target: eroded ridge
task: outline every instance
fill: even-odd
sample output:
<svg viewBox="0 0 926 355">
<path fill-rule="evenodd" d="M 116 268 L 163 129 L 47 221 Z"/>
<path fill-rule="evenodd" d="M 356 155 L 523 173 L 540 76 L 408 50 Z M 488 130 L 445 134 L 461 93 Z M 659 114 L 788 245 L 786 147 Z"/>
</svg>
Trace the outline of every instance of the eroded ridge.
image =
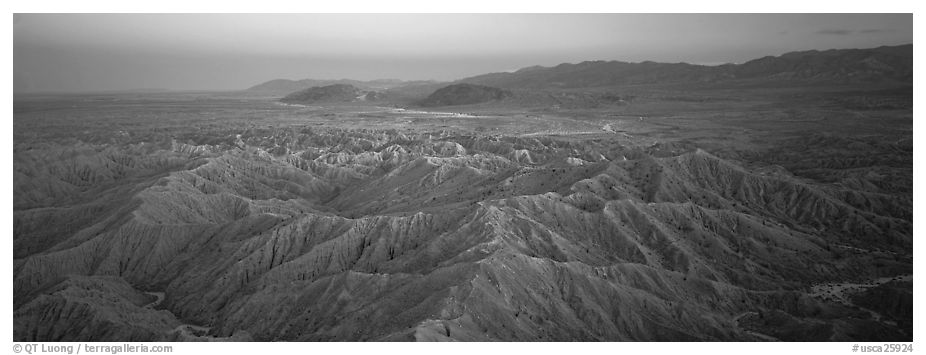
<svg viewBox="0 0 926 355">
<path fill-rule="evenodd" d="M 14 176 L 14 337 L 17 341 L 134 340 L 846 340 L 877 332 L 879 339 L 910 337 L 912 326 L 890 309 L 876 309 L 863 292 L 834 301 L 821 295 L 820 286 L 912 274 L 912 200 L 902 186 L 890 185 L 879 177 L 844 171 L 842 183 L 827 183 L 796 176 L 780 165 L 759 168 L 692 147 L 641 146 L 617 139 L 570 140 L 555 136 L 474 135 L 450 130 L 420 133 L 383 130 L 279 129 L 215 132 L 208 142 L 50 144 L 17 152 Z M 903 300 L 903 278 L 882 286 L 859 289 Z M 904 142 L 881 148 L 907 152 Z"/>
</svg>

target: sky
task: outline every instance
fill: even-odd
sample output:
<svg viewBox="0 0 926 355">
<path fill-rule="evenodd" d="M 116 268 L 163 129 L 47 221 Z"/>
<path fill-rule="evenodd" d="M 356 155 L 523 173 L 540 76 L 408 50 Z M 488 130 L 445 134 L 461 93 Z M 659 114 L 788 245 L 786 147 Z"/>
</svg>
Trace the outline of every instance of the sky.
<svg viewBox="0 0 926 355">
<path fill-rule="evenodd" d="M 14 92 L 83 92 L 146 89 L 198 90 L 239 90 L 273 79 L 357 79 L 452 80 L 492 72 L 510 71 L 534 65 L 548 66 L 592 60 L 679 62 L 709 65 L 744 62 L 756 58 L 799 50 L 845 48 L 866 48 L 913 43 L 913 16 L 909 14 L 14 14 L 13 23 Z"/>
</svg>

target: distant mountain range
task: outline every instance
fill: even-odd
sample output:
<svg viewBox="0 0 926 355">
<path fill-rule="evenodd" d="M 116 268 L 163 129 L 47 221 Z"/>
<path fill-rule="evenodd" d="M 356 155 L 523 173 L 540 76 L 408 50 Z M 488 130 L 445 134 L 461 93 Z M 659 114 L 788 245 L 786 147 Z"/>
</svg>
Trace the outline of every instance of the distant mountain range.
<svg viewBox="0 0 926 355">
<path fill-rule="evenodd" d="M 913 67 L 913 45 L 909 44 L 865 49 L 834 49 L 822 51 L 813 50 L 787 53 L 779 56 L 768 56 L 743 63 L 708 66 L 683 63 L 660 63 L 648 61 L 637 63 L 614 61 L 588 61 L 575 64 L 565 63 L 553 67 L 531 66 L 512 72 L 491 73 L 461 79 L 451 83 L 442 83 L 434 81 L 404 81 L 396 79 L 383 79 L 370 81 L 346 80 L 322 80 L 308 79 L 298 80 L 276 79 L 248 88 L 249 92 L 288 93 L 312 87 L 340 84 L 347 84 L 369 90 L 383 90 L 407 87 L 424 88 L 437 88 L 451 84 L 466 83 L 509 89 L 536 89 L 585 88 L 643 84 L 693 83 L 713 83 L 753 79 L 829 83 L 853 83 L 883 81 L 892 81 L 902 83 L 912 83 Z"/>
<path fill-rule="evenodd" d="M 589 61 L 573 64 L 566 63 L 551 67 L 531 66 L 513 72 L 491 73 L 461 79 L 453 82 L 419 81 L 404 81 L 396 79 L 385 79 L 369 81 L 304 79 L 298 81 L 282 79 L 273 80 L 251 87 L 246 91 L 264 94 L 287 95 L 283 102 L 320 103 L 366 101 L 387 101 L 392 103 L 428 106 L 449 106 L 513 100 L 525 104 L 580 106 L 621 103 L 622 97 L 598 97 L 609 89 L 634 85 L 673 85 L 677 84 L 736 85 L 813 85 L 883 83 L 912 85 L 913 71 L 913 48 L 910 44 L 866 49 L 841 49 L 792 52 L 777 56 L 768 56 L 743 63 L 709 66 L 680 63 Z"/>
<path fill-rule="evenodd" d="M 753 79 L 829 83 L 843 83 L 885 81 L 912 83 L 913 50 L 912 45 L 906 45 L 868 49 L 847 49 L 818 51 L 814 50 L 788 53 L 776 57 L 770 56 L 757 59 L 741 64 L 728 64 L 717 66 L 707 66 L 682 63 L 662 63 L 650 62 L 632 63 L 616 61 L 589 61 L 576 64 L 562 64 L 552 67 L 533 66 L 509 73 L 491 73 L 463 79 L 456 82 L 484 85 L 509 89 L 537 89 L 582 88 L 645 84 L 696 83 L 724 82 Z"/>
</svg>

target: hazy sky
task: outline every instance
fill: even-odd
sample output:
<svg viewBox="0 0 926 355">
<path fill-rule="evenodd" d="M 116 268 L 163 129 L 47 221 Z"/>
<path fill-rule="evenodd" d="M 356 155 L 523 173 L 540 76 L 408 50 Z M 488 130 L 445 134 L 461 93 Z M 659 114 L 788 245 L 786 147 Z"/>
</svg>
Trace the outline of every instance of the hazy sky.
<svg viewBox="0 0 926 355">
<path fill-rule="evenodd" d="M 238 90 L 275 78 L 301 79 L 305 78 L 328 79 L 348 78 L 364 80 L 384 78 L 452 80 L 483 73 L 505 71 L 533 65 L 552 65 L 590 60 L 681 62 L 704 64 L 737 63 L 768 55 L 777 55 L 794 50 L 871 47 L 912 43 L 912 14 L 471 14 L 342 14 L 18 14 L 14 16 L 14 91 L 94 91 L 145 88 Z"/>
</svg>

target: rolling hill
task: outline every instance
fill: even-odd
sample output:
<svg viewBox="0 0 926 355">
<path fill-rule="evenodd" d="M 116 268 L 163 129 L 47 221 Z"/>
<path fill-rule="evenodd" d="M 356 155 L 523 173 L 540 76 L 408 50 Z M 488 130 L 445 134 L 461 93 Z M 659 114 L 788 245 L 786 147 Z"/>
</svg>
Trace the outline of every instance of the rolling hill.
<svg viewBox="0 0 926 355">
<path fill-rule="evenodd" d="M 350 85 L 366 90 L 383 90 L 408 86 L 412 86 L 432 84 L 437 82 L 431 81 L 406 81 L 395 79 L 381 79 L 365 81 L 347 79 L 333 80 L 304 79 L 300 80 L 280 79 L 274 79 L 251 87 L 244 90 L 245 92 L 256 93 L 284 95 L 309 88 L 327 86 L 339 84 Z"/>
<path fill-rule="evenodd" d="M 465 105 L 482 103 L 503 100 L 514 95 L 509 91 L 487 86 L 467 84 L 455 84 L 438 89 L 422 101 L 420 105 L 425 107 L 448 106 Z"/>
<path fill-rule="evenodd" d="M 314 87 L 294 92 L 280 99 L 280 102 L 302 104 L 333 103 L 345 102 L 364 101 L 372 101 L 376 99 L 376 92 L 362 90 L 352 85 L 346 84 L 335 84 L 326 86 Z"/>
</svg>

